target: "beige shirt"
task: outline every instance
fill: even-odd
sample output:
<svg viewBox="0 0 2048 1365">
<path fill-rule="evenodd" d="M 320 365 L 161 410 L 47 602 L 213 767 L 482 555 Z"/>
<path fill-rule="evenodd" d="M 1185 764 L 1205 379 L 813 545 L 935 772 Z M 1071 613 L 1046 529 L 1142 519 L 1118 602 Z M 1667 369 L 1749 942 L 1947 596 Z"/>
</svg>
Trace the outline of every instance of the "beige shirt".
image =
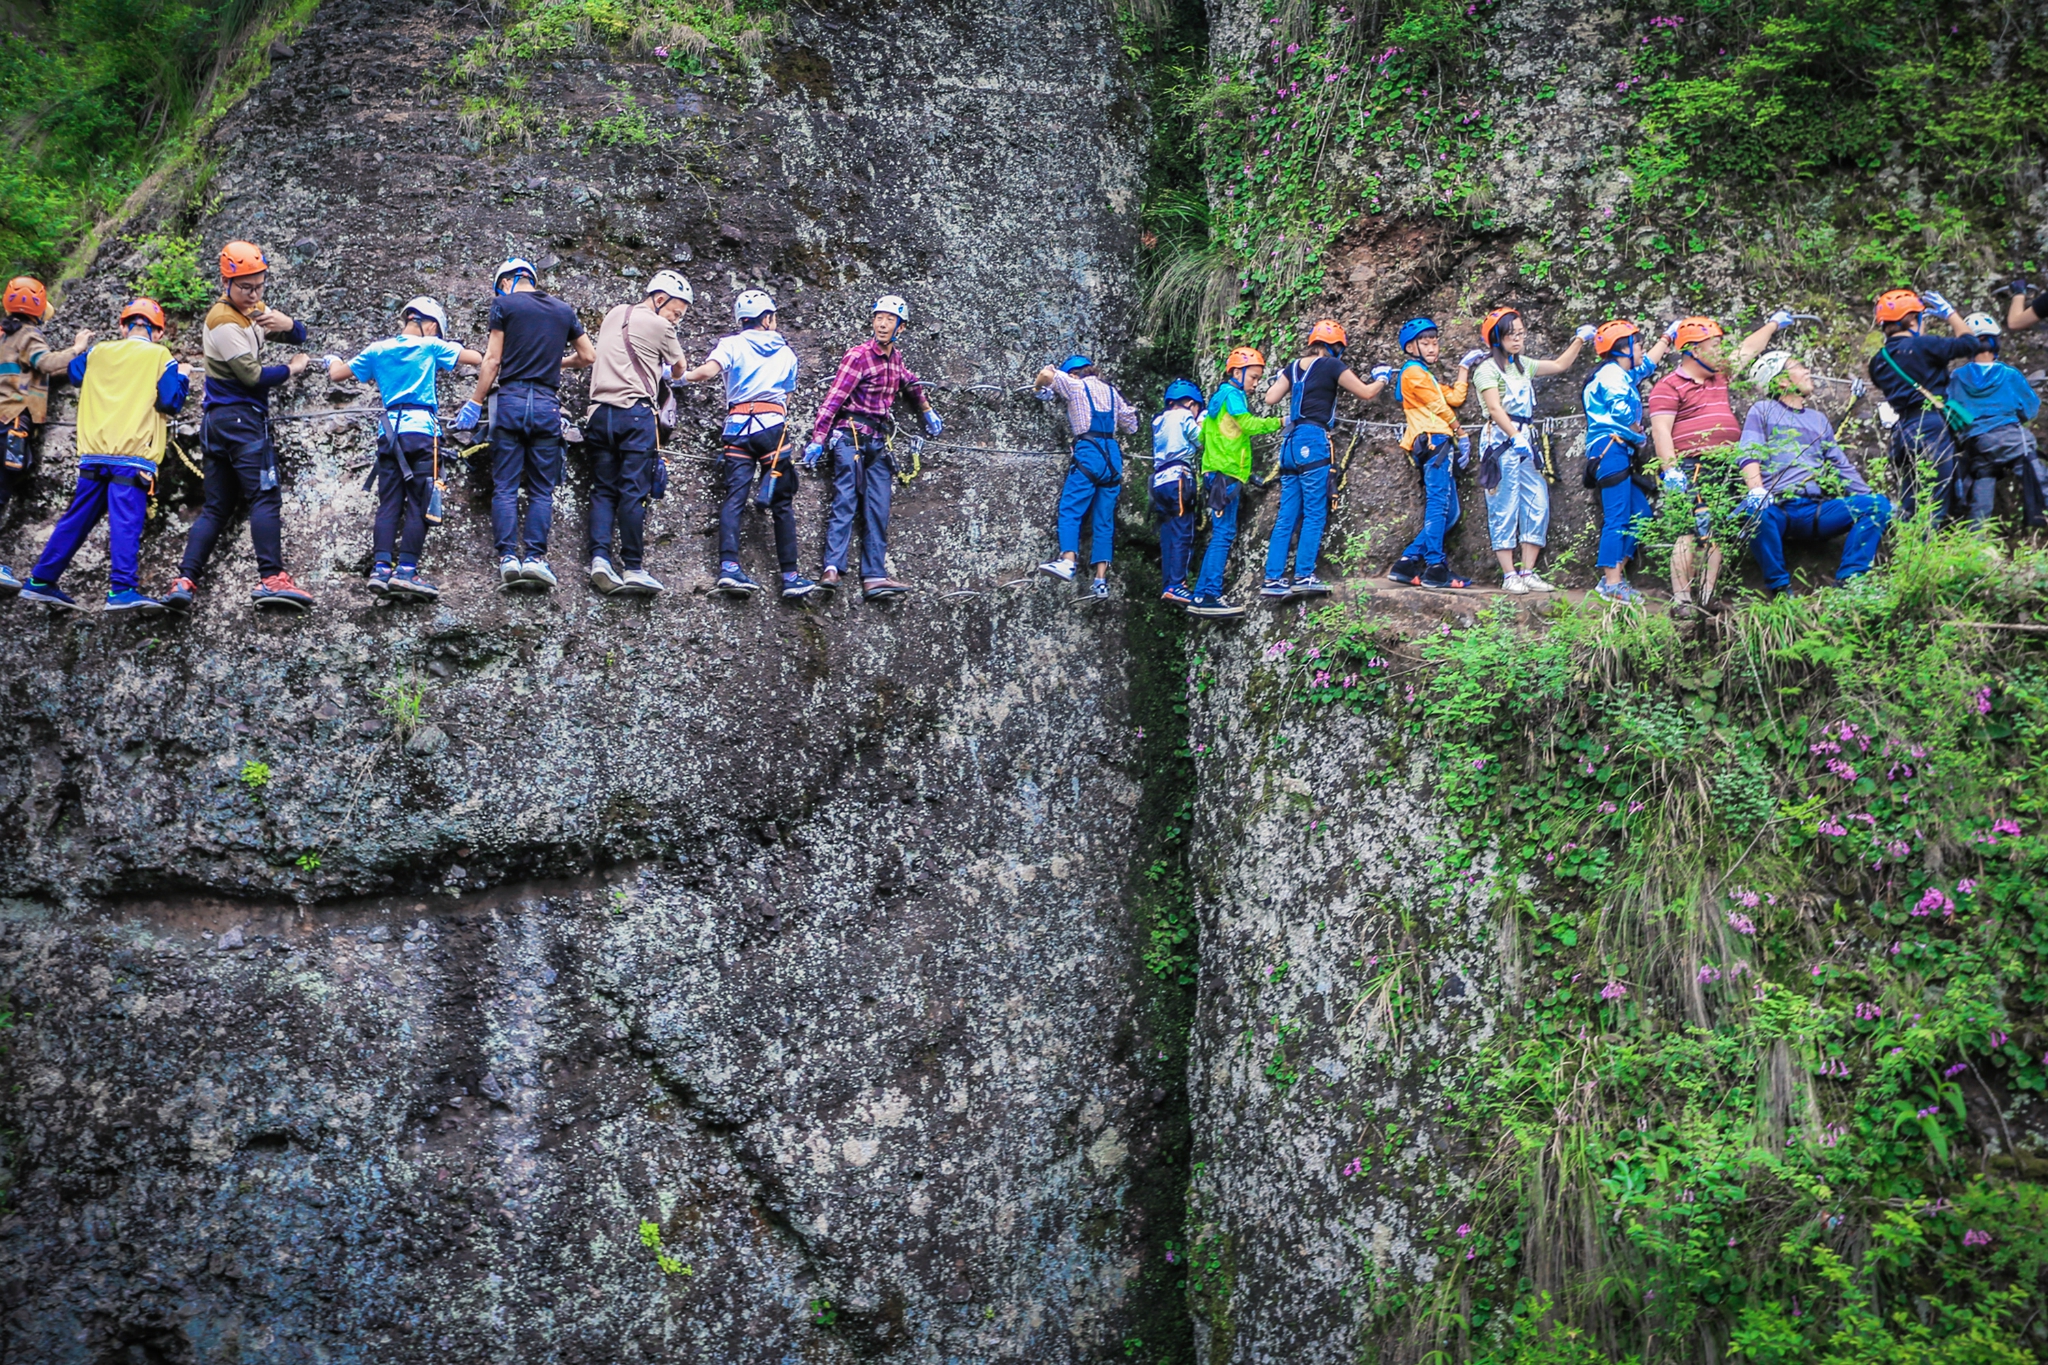
<svg viewBox="0 0 2048 1365">
<path fill-rule="evenodd" d="M 654 403 L 657 375 L 683 360 L 684 354 L 673 324 L 651 309 L 642 306 L 621 304 L 606 312 L 595 346 L 596 357 L 589 388 L 592 404 L 627 408 L 639 403 Z"/>
</svg>

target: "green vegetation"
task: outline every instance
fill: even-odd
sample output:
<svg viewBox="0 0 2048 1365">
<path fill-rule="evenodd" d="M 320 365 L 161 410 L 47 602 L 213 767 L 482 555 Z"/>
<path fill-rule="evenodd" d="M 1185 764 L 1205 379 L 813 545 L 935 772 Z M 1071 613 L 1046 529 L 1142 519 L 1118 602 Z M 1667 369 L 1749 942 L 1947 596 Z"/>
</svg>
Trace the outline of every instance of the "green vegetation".
<svg viewBox="0 0 2048 1365">
<path fill-rule="evenodd" d="M 665 1276 L 693 1277 L 693 1268 L 665 1249 L 658 1223 L 643 1219 L 638 1230 L 642 1245 L 653 1252 L 656 1264 Z"/>
<path fill-rule="evenodd" d="M 1785 1365 L 2035 1361 L 2022 1329 L 2048 1283 L 2048 1191 L 2038 1161 L 2015 1151 L 2005 1097 L 2048 1094 L 2048 641 L 2012 626 L 2048 620 L 2048 553 L 2005 554 L 1975 532 L 1904 527 L 1913 549 L 1845 590 L 1745 605 L 1691 637 L 1663 617 L 1558 604 L 1537 630 L 1504 606 L 1422 645 L 1423 670 L 1398 677 L 1363 606 L 1330 606 L 1312 618 L 1313 638 L 1268 650 L 1288 685 L 1314 705 L 1389 710 L 1435 758 L 1447 837 L 1437 895 L 1491 900 L 1519 1001 L 1462 1085 L 1461 1118 L 1474 1151 L 1494 1153 L 1467 1214 L 1434 1236 L 1451 1249 L 1431 1285 L 1375 1289 L 1385 1312 L 1410 1315 L 1420 1354 L 1499 1365 L 1700 1359 L 1705 1341 L 1729 1358 Z"/>
<path fill-rule="evenodd" d="M 588 43 L 620 47 L 641 56 L 650 56 L 681 72 L 698 74 L 716 60 L 751 61 L 763 53 L 776 7 L 771 0 L 708 0 L 530 0 L 513 6 L 513 20 L 491 35 L 478 38 L 450 62 L 450 76 L 460 83 L 485 80 L 513 63 L 550 57 Z"/>
<path fill-rule="evenodd" d="M 135 293 L 154 299 L 171 313 L 197 313 L 209 306 L 218 291 L 213 278 L 200 264 L 200 245 L 195 238 L 158 233 L 146 236 L 139 244 L 147 262 L 131 283 Z"/>
<path fill-rule="evenodd" d="M 426 694 L 426 686 L 415 674 L 407 673 L 394 677 L 380 686 L 376 694 L 381 714 L 392 723 L 395 737 L 401 741 L 410 736 L 421 722 Z"/>
<path fill-rule="evenodd" d="M 247 760 L 242 764 L 237 778 L 252 795 L 260 793 L 269 783 L 272 771 L 269 764 L 255 760 Z"/>
</svg>

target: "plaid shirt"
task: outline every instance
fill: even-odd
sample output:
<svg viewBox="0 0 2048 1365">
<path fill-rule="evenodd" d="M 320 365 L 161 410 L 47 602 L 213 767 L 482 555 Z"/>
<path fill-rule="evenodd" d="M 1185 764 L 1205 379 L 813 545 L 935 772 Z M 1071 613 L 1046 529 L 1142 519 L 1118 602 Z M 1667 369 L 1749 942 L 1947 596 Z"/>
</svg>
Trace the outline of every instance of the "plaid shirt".
<svg viewBox="0 0 2048 1365">
<path fill-rule="evenodd" d="M 922 409 L 927 402 L 921 379 L 907 367 L 898 348 L 884 352 L 872 338 L 847 351 L 813 425 L 812 441 L 823 443 L 835 422 L 842 418 L 865 418 L 870 426 L 885 426 L 895 401 L 906 391 Z"/>
</svg>

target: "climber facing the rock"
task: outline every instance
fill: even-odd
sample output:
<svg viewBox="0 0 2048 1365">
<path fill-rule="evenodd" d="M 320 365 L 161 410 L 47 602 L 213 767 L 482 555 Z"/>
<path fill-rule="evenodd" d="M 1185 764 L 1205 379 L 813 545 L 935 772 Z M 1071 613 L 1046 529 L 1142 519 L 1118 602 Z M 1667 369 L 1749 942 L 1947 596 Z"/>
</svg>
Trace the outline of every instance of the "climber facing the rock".
<svg viewBox="0 0 2048 1365">
<path fill-rule="evenodd" d="M 1343 362 L 1347 333 L 1334 319 L 1322 319 L 1313 326 L 1302 358 L 1285 365 L 1263 397 L 1268 407 L 1289 401 L 1289 415 L 1279 448 L 1280 503 L 1266 561 L 1261 597 L 1278 600 L 1327 595 L 1329 586 L 1315 574 L 1327 521 L 1332 457 L 1330 434 L 1340 389 L 1365 402 L 1378 397 L 1388 384 L 1385 376 L 1364 381 Z M 1287 577 L 1289 548 L 1294 548 L 1294 574 Z"/>
<path fill-rule="evenodd" d="M 1981 348 L 1967 330 L 1963 317 L 1939 293 L 1896 289 L 1881 294 L 1874 303 L 1874 320 L 1885 336 L 1882 346 L 1869 361 L 1868 372 L 1896 416 L 1889 443 L 1890 464 L 1900 492 L 1900 512 L 1909 522 L 1916 514 L 1922 493 L 1922 465 L 1931 466 L 1934 478 L 1929 515 L 1930 526 L 1939 527 L 1950 516 L 1957 457 L 1948 402 L 1951 363 L 1973 358 Z M 1923 314 L 1929 310 L 1947 322 L 1953 336 L 1926 336 L 1922 331 Z"/>
<path fill-rule="evenodd" d="M 376 385 L 385 411 L 378 429 L 376 461 L 369 481 L 379 496 L 373 530 L 373 565 L 367 586 L 379 598 L 429 601 L 437 598 L 440 590 L 419 574 L 418 563 L 429 521 L 440 521 L 439 505 L 441 448 L 436 375 L 460 365 L 481 365 L 483 355 L 446 338 L 448 316 L 435 299 L 422 296 L 409 301 L 400 312 L 401 329 L 398 335 L 373 343 L 348 361 L 332 354 L 323 358 L 328 378 L 336 383 L 354 380 Z"/>
<path fill-rule="evenodd" d="M 1196 616 L 1223 618 L 1239 616 L 1246 609 L 1221 597 L 1228 560 L 1236 535 L 1242 490 L 1250 480 L 1252 463 L 1251 438 L 1279 430 L 1283 424 L 1280 418 L 1250 416 L 1247 396 L 1262 380 L 1265 364 L 1262 354 L 1254 348 L 1240 346 L 1226 357 L 1224 381 L 1209 399 L 1201 433 L 1203 495 L 1211 511 L 1211 530 L 1189 611 Z"/>
<path fill-rule="evenodd" d="M 1743 340 L 1731 355 L 1724 353 L 1724 330 L 1714 318 L 1692 315 L 1670 325 L 1665 334 L 1680 352 L 1676 366 L 1652 386 L 1645 408 L 1658 461 L 1663 495 L 1692 500 L 1692 533 L 1678 536 L 1672 550 L 1672 616 L 1686 620 L 1711 605 L 1723 558 L 1722 547 L 1712 536 L 1712 520 L 1700 492 L 1701 464 L 1706 455 L 1737 443 L 1743 430 L 1733 414 L 1729 391 L 1729 373 L 1744 370 L 1794 318 L 1790 312 L 1779 309 Z M 1696 602 L 1692 594 L 1696 542 L 1705 541 L 1708 547 Z"/>
<path fill-rule="evenodd" d="M 1468 397 L 1468 377 L 1473 365 L 1486 358 L 1486 351 L 1470 351 L 1460 360 L 1455 381 L 1447 390 L 1440 384 L 1433 369 L 1440 356 L 1440 327 L 1429 317 L 1416 317 L 1403 324 L 1397 338 L 1405 358 L 1394 380 L 1407 423 L 1399 444 L 1407 451 L 1423 482 L 1424 512 L 1421 529 L 1387 573 L 1392 582 L 1436 588 L 1467 588 L 1470 581 L 1450 574 L 1445 547 L 1446 537 L 1462 516 L 1455 484 L 1453 461 L 1469 459 L 1469 441 L 1459 434 L 1456 410 Z"/>
<path fill-rule="evenodd" d="M 1957 503 L 1975 527 L 1988 525 L 1995 503 L 1998 480 L 2008 475 L 2016 478 L 2025 526 L 2032 528 L 2048 525 L 2048 468 L 2029 425 L 2042 407 L 2039 398 L 2020 371 L 1999 361 L 2000 329 L 1994 318 L 1980 312 L 1964 321 L 1981 350 L 1949 374 L 1949 393 L 1954 406 L 1969 413 L 1969 424 L 1960 432 Z"/>
<path fill-rule="evenodd" d="M 1490 351 L 1471 379 L 1489 419 L 1480 434 L 1479 482 L 1486 501 L 1489 541 L 1502 570 L 1504 590 L 1516 594 L 1554 590 L 1536 571 L 1536 563 L 1546 542 L 1550 513 L 1549 488 L 1535 425 L 1535 378 L 1566 373 L 1575 364 L 1582 346 L 1596 335 L 1594 326 L 1581 326 L 1567 348 L 1551 359 L 1531 360 L 1524 353 L 1529 332 L 1519 311 L 1503 306 L 1490 312 L 1480 323 L 1480 337 Z M 1521 564 L 1517 570 L 1515 557 L 1518 544 Z"/>
<path fill-rule="evenodd" d="M 1815 386 L 1806 364 L 1785 350 L 1772 350 L 1757 358 L 1748 377 L 1765 395 L 1748 410 L 1742 429 L 1739 468 L 1746 490 L 1739 514 L 1770 594 L 1788 590 L 1791 579 L 1785 561 L 1785 543 L 1826 540 L 1847 533 L 1835 580 L 1840 586 L 1869 571 L 1892 512 L 1888 499 L 1874 492 L 1840 446 L 1828 417 L 1810 403 Z M 1824 485 L 1838 483 L 1846 497 Z"/>
<path fill-rule="evenodd" d="M 592 588 L 606 595 L 654 596 L 663 585 L 644 569 L 644 527 L 658 472 L 659 422 L 656 409 L 662 376 L 679 381 L 687 367 L 676 327 L 695 299 L 691 285 L 677 272 L 665 269 L 653 273 L 639 303 L 614 305 L 604 316 L 594 349 L 595 361 L 590 380 L 590 405 L 583 424 L 585 447 L 592 460 L 593 483 L 587 527 L 588 580 Z"/>
<path fill-rule="evenodd" d="M 739 565 L 740 518 L 758 471 L 761 480 L 757 502 L 771 514 L 784 598 L 804 600 L 817 586 L 799 574 L 793 498 L 798 484 L 795 460 L 788 447 L 787 407 L 797 385 L 798 359 L 777 329 L 776 302 L 764 291 L 749 288 L 738 296 L 733 309 L 739 331 L 722 339 L 704 362 L 682 376 L 686 383 L 702 383 L 723 377 L 727 415 L 722 434 L 726 492 L 719 517 L 720 561 L 717 588 L 738 597 L 750 596 L 759 586 Z"/>
<path fill-rule="evenodd" d="M 1072 443 L 1071 459 L 1058 499 L 1058 557 L 1039 566 L 1040 573 L 1071 582 L 1077 570 L 1080 534 L 1084 521 L 1088 525 L 1093 574 L 1087 594 L 1096 601 L 1108 599 L 1106 575 L 1112 553 L 1115 510 L 1123 480 L 1123 455 L 1116 436 L 1138 431 L 1138 416 L 1118 390 L 1097 375 L 1093 360 L 1075 353 L 1055 366 L 1042 367 L 1035 379 L 1040 396 L 1063 400 Z"/>
<path fill-rule="evenodd" d="M 1152 508 L 1159 519 L 1162 572 L 1162 601 L 1185 608 L 1195 600 L 1185 585 L 1199 505 L 1194 461 L 1200 456 L 1202 416 L 1206 402 L 1199 386 L 1186 378 L 1176 378 L 1165 389 L 1162 411 L 1153 419 L 1153 470 L 1151 484 Z"/>
<path fill-rule="evenodd" d="M 898 344 L 908 323 L 907 302 L 897 295 L 879 297 L 871 313 L 871 336 L 846 352 L 817 414 L 804 455 L 805 470 L 813 470 L 829 445 L 832 458 L 833 489 L 820 589 L 834 591 L 851 563 L 851 543 L 856 520 L 861 528 L 861 577 L 864 600 L 901 595 L 909 587 L 888 575 L 887 542 L 895 466 L 889 440 L 894 429 L 893 407 L 907 395 L 917 408 L 925 435 L 936 438 L 943 430 L 943 421 L 932 408 L 922 380 L 906 366 Z"/>
<path fill-rule="evenodd" d="M 270 430 L 268 392 L 302 373 L 310 362 L 304 353 L 293 354 L 284 365 L 262 365 L 259 354 L 266 339 L 275 337 L 299 346 L 308 340 L 305 325 L 263 303 L 269 264 L 258 245 L 238 240 L 227 243 L 218 258 L 225 291 L 205 316 L 203 343 L 205 378 L 202 406 L 203 505 L 188 534 L 179 572 L 164 603 L 180 615 L 192 609 L 199 579 L 218 540 L 238 510 L 245 508 L 260 581 L 250 595 L 256 608 L 306 612 L 314 601 L 284 569 L 281 539 L 282 496 L 275 445 Z"/>
<path fill-rule="evenodd" d="M 1644 354 L 1639 327 L 1632 321 L 1617 318 L 1602 325 L 1595 332 L 1594 348 L 1600 362 L 1582 389 L 1582 405 L 1588 421 L 1584 456 L 1584 486 L 1599 493 L 1602 522 L 1596 563 L 1603 575 L 1595 590 L 1606 600 L 1635 604 L 1643 598 L 1624 578 L 1624 568 L 1638 553 L 1637 526 L 1651 517 L 1651 507 L 1644 483 L 1655 483 L 1637 470 L 1640 456 L 1649 439 L 1643 428 L 1643 404 L 1640 386 L 1649 380 L 1673 343 L 1669 335 L 1659 337 Z"/>
<path fill-rule="evenodd" d="M 156 301 L 136 297 L 120 310 L 120 338 L 94 345 L 68 362 L 68 376 L 80 389 L 77 413 L 78 480 L 72 501 L 53 530 L 20 595 L 22 600 L 75 610 L 80 607 L 57 583 L 88 535 L 103 517 L 109 522 L 110 583 L 104 609 L 110 614 L 156 614 L 165 604 L 139 591 L 139 551 L 152 486 L 167 440 L 167 418 L 180 412 L 188 394 L 188 378 L 162 340 L 169 324 Z"/>
<path fill-rule="evenodd" d="M 51 349 L 40 327 L 52 310 L 43 283 L 29 276 L 18 276 L 9 282 L 0 301 L 0 382 L 0 517 L 4 512 L 17 486 L 27 480 L 36 465 L 36 434 L 46 420 L 50 377 L 66 372 L 70 364 L 91 342 L 92 332 L 77 331 L 69 348 L 61 351 Z M 19 594 L 22 584 L 9 567 L 0 564 L 0 600 Z"/>
</svg>

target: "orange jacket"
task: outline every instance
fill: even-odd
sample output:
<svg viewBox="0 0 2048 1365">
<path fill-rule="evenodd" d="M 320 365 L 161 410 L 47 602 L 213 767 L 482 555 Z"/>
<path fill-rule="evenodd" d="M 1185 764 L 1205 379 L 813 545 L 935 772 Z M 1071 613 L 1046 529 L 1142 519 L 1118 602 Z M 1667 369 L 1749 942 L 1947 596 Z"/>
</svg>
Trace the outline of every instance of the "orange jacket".
<svg viewBox="0 0 2048 1365">
<path fill-rule="evenodd" d="M 1464 403 L 1468 395 L 1468 381 L 1464 379 L 1447 389 L 1442 386 L 1431 369 L 1417 360 L 1402 365 L 1397 377 L 1397 385 L 1407 424 L 1399 443 L 1404 450 L 1412 450 L 1416 436 L 1427 434 L 1456 436 L 1457 432 L 1456 409 Z"/>
</svg>

